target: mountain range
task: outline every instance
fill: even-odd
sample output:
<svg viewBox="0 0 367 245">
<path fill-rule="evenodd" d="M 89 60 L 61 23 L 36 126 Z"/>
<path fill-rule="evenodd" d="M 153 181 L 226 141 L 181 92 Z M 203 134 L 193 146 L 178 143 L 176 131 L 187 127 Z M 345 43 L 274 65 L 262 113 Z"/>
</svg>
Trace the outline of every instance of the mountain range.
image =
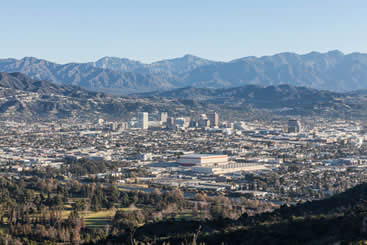
<svg viewBox="0 0 367 245">
<path fill-rule="evenodd" d="M 7 120 L 9 119 L 22 120 L 49 120 L 70 118 L 87 119 L 95 119 L 102 118 L 114 120 L 131 117 L 130 113 L 134 116 L 136 111 L 150 111 L 157 110 L 168 111 L 171 105 L 178 108 L 181 107 L 173 102 L 165 102 L 163 103 L 158 100 L 139 98 L 126 98 L 115 96 L 110 96 L 103 93 L 92 92 L 74 85 L 62 85 L 43 80 L 38 80 L 32 79 L 21 73 L 8 73 L 0 72 L 0 118 Z"/>
<path fill-rule="evenodd" d="M 35 80 L 21 73 L 8 73 L 0 72 L 0 117 L 4 119 L 19 119 L 24 120 L 47 119 L 47 120 L 68 118 L 91 119 L 102 118 L 116 120 L 126 119 L 136 116 L 137 111 L 157 112 L 166 110 L 171 116 L 180 115 L 192 116 L 212 110 L 218 111 L 221 115 L 228 119 L 237 119 L 261 116 L 265 114 L 269 116 L 274 114 L 283 115 L 319 116 L 351 118 L 367 118 L 367 96 L 364 90 L 347 93 L 340 93 L 287 85 L 269 86 L 249 85 L 233 88 L 221 88 L 217 89 L 207 88 L 195 88 L 191 87 L 175 89 L 167 91 L 161 91 L 141 93 L 128 97 L 114 96 L 99 92 L 92 92 L 74 85 L 62 85 L 43 80 Z"/>
<path fill-rule="evenodd" d="M 234 111 L 241 112 L 252 109 L 269 111 L 276 114 L 289 115 L 309 115 L 333 117 L 357 117 L 361 118 L 365 116 L 367 112 L 363 109 L 367 101 L 367 96 L 364 90 L 343 93 L 324 90 L 320 90 L 304 87 L 294 86 L 286 84 L 274 86 L 245 85 L 240 87 L 212 89 L 213 88 L 194 88 L 192 87 L 182 88 L 166 91 L 159 91 L 136 94 L 137 97 L 145 98 L 178 100 L 187 102 L 191 100 L 191 104 L 198 104 L 211 106 L 220 108 L 223 112 L 228 111 Z"/>
<path fill-rule="evenodd" d="M 367 54 L 358 53 L 344 54 L 338 50 L 325 53 L 313 52 L 303 55 L 292 53 L 282 53 L 271 56 L 255 57 L 246 57 L 226 62 L 211 61 L 191 55 L 186 55 L 179 58 L 164 60 L 147 64 L 137 61 L 124 58 L 105 57 L 94 62 L 80 63 L 57 64 L 49 61 L 30 57 L 26 57 L 22 59 L 0 59 L 0 72 L 21 72 L 34 79 L 45 80 L 61 84 L 76 85 L 95 91 L 124 95 L 135 93 L 154 91 L 162 91 L 185 87 L 208 88 L 225 88 L 238 87 L 250 84 L 264 86 L 285 84 L 341 92 L 363 89 L 367 89 Z"/>
</svg>

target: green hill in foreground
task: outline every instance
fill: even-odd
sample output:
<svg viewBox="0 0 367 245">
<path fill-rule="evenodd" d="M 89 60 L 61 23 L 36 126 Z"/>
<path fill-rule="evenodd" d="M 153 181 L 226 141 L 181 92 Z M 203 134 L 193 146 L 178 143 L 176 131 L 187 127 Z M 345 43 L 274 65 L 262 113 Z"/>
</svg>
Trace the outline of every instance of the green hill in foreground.
<svg viewBox="0 0 367 245">
<path fill-rule="evenodd" d="M 134 236 L 135 240 L 143 244 L 162 244 L 363 244 L 362 242 L 367 239 L 367 225 L 363 226 L 365 216 L 367 220 L 367 184 L 362 184 L 342 193 L 327 199 L 308 202 L 291 206 L 285 205 L 271 213 L 264 213 L 254 216 L 249 217 L 245 214 L 236 221 L 223 219 L 203 222 L 195 221 L 169 221 L 147 224 L 137 229 Z M 103 244 L 107 242 L 114 244 L 120 244 L 129 239 L 128 233 L 119 237 L 108 237 L 107 240 L 102 241 L 98 244 Z"/>
</svg>

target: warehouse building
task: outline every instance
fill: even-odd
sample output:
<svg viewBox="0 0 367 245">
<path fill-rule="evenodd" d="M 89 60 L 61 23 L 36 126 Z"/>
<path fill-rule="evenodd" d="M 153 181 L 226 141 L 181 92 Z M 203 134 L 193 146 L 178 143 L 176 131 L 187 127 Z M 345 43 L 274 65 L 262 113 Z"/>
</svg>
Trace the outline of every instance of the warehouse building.
<svg viewBox="0 0 367 245">
<path fill-rule="evenodd" d="M 207 166 L 220 166 L 228 164 L 228 156 L 226 155 L 203 154 L 190 154 L 188 155 L 182 155 L 178 161 L 179 164 L 183 166 L 189 166 L 187 167 L 198 166 L 204 167 Z"/>
<path fill-rule="evenodd" d="M 227 155 L 202 154 L 190 154 L 188 155 L 183 155 L 177 162 L 182 166 L 191 167 L 192 171 L 200 173 L 213 174 L 222 174 L 243 171 L 254 171 L 263 170 L 267 169 L 266 165 L 261 163 L 237 163 L 229 162 Z"/>
</svg>

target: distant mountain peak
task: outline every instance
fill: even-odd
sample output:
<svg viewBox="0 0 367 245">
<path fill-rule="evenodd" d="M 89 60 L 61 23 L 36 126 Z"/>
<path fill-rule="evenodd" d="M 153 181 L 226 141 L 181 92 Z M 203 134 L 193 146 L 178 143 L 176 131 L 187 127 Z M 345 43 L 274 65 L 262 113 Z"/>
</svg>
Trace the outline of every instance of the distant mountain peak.
<svg viewBox="0 0 367 245">
<path fill-rule="evenodd" d="M 195 59 L 206 60 L 206 59 L 199 57 L 195 55 L 190 54 L 186 54 L 181 58 L 188 59 Z"/>
<path fill-rule="evenodd" d="M 127 61 L 140 63 L 142 62 L 131 59 L 127 58 L 123 58 L 112 56 L 105 56 L 101 58 L 96 61 L 96 62 L 103 61 Z"/>
<path fill-rule="evenodd" d="M 181 57 L 159 61 L 148 64 L 125 58 L 106 56 L 94 62 L 84 63 L 72 63 L 60 65 L 52 62 L 31 57 L 25 57 L 21 60 L 11 59 L 0 59 L 0 71 L 11 72 L 22 72 L 34 79 L 51 81 L 63 84 L 72 84 L 98 91 L 111 91 L 115 93 L 139 92 L 186 87 L 226 88 L 254 84 L 262 86 L 277 85 L 287 83 L 297 86 L 304 86 L 319 89 L 338 91 L 350 91 L 360 89 L 367 89 L 367 54 L 358 53 L 346 54 L 338 50 L 332 50 L 327 52 L 312 52 L 300 55 L 292 52 L 281 53 L 270 56 L 254 57 L 246 57 L 226 62 L 219 62 L 207 60 L 191 54 L 186 54 Z"/>
<path fill-rule="evenodd" d="M 30 57 L 25 57 L 21 59 L 21 61 L 34 63 L 37 62 L 44 61 L 41 59 L 39 59 L 35 57 L 29 56 Z"/>
<path fill-rule="evenodd" d="M 21 59 L 23 60 L 41 60 L 41 59 L 31 56 L 26 56 Z"/>
<path fill-rule="evenodd" d="M 344 53 L 339 50 L 332 50 L 327 52 L 328 55 L 337 56 L 344 56 Z"/>
<path fill-rule="evenodd" d="M 172 62 L 185 61 L 190 62 L 190 61 L 194 62 L 199 61 L 204 61 L 213 62 L 206 59 L 190 54 L 185 54 L 184 56 L 175 58 L 167 59 L 162 60 L 151 63 L 152 65 L 154 64 L 166 62 Z"/>
</svg>

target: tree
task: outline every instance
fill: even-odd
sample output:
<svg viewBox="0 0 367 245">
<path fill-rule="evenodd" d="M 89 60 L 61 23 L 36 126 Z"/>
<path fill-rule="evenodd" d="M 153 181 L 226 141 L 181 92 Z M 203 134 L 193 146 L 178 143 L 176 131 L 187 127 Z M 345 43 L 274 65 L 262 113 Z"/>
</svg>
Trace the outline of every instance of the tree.
<svg viewBox="0 0 367 245">
<path fill-rule="evenodd" d="M 130 244 L 134 244 L 134 236 L 136 229 L 139 225 L 143 224 L 145 220 L 145 218 L 143 214 L 140 210 L 136 209 L 128 211 L 126 211 L 118 210 L 115 215 L 113 220 L 113 224 L 114 228 L 123 229 L 128 231 L 129 233 L 130 240 Z"/>
</svg>

